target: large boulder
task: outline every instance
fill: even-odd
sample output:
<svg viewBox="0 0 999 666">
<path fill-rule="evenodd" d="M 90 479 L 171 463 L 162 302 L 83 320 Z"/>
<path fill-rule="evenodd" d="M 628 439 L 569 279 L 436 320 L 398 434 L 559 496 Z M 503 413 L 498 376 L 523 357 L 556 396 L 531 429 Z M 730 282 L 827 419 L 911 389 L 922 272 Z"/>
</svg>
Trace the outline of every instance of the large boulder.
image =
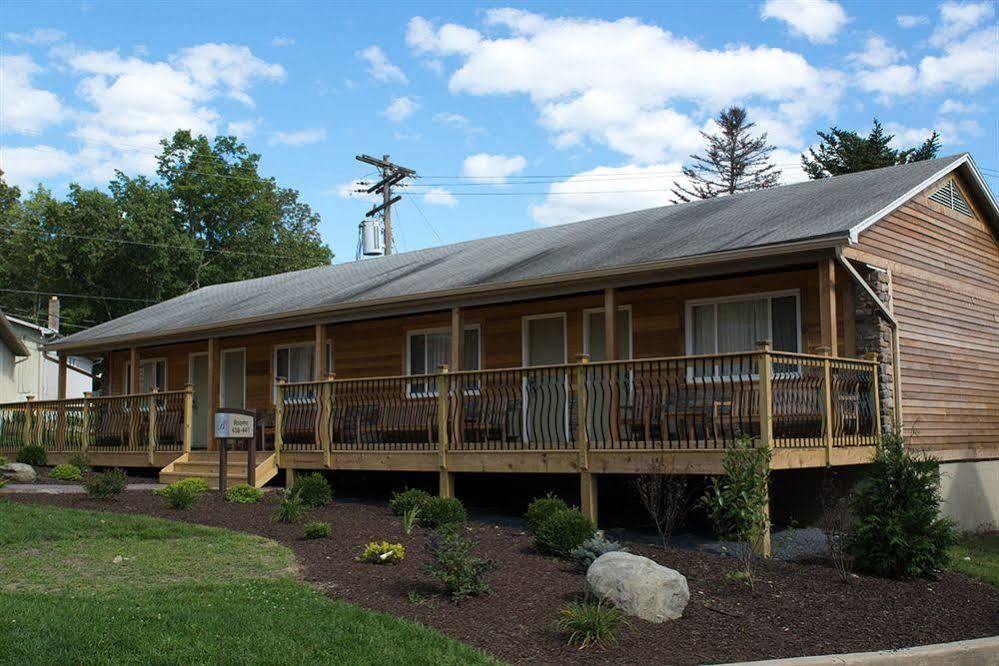
<svg viewBox="0 0 999 666">
<path fill-rule="evenodd" d="M 587 586 L 590 594 L 612 603 L 624 613 L 655 623 L 659 623 L 680 618 L 689 600 L 690 596 L 686 578 L 677 571 L 660 565 L 648 558 L 625 552 L 604 553 L 591 564 L 586 575 Z"/>
<path fill-rule="evenodd" d="M 30 465 L 16 462 L 0 466 L 0 476 L 11 482 L 18 483 L 32 483 L 37 479 L 37 475 L 34 469 Z"/>
</svg>

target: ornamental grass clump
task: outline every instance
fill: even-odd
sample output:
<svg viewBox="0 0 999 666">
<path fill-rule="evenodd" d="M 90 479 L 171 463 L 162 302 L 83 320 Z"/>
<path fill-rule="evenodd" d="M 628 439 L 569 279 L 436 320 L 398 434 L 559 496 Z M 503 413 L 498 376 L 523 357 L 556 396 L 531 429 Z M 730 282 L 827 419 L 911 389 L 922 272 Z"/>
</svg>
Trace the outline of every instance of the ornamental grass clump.
<svg viewBox="0 0 999 666">
<path fill-rule="evenodd" d="M 386 541 L 381 542 L 372 542 L 366 545 L 361 555 L 355 558 L 356 561 L 378 564 L 393 564 L 405 558 L 405 547 L 400 543 L 393 544 Z"/>
<path fill-rule="evenodd" d="M 489 594 L 491 589 L 485 580 L 485 575 L 496 568 L 496 563 L 492 560 L 477 557 L 471 554 L 476 542 L 461 533 L 461 527 L 453 525 L 446 525 L 434 531 L 426 545 L 428 560 L 424 565 L 424 571 L 441 582 L 453 602 L 457 603 L 468 597 Z"/>
<path fill-rule="evenodd" d="M 462 503 L 456 498 L 430 497 L 419 509 L 418 522 L 422 527 L 435 528 L 450 525 L 463 525 L 467 519 L 467 513 Z"/>
<path fill-rule="evenodd" d="M 226 492 L 226 499 L 228 502 L 242 504 L 250 504 L 260 502 L 264 495 L 263 491 L 248 484 L 242 483 L 229 487 Z"/>
<path fill-rule="evenodd" d="M 87 474 L 84 478 L 84 488 L 87 495 L 93 499 L 112 499 L 120 495 L 127 488 L 127 477 L 124 471 L 117 469 L 113 469 L 102 473 L 93 473 Z"/>
<path fill-rule="evenodd" d="M 170 508 L 181 510 L 187 510 L 199 501 L 209 490 L 208 482 L 201 478 L 187 478 L 173 483 L 163 488 L 156 490 L 155 494 L 164 499 Z"/>
<path fill-rule="evenodd" d="M 59 480 L 75 482 L 83 480 L 83 474 L 81 470 L 72 464 L 61 464 L 53 468 L 49 474 L 50 477 Z"/>
<path fill-rule="evenodd" d="M 286 491 L 275 512 L 274 520 L 277 522 L 288 523 L 297 523 L 308 513 L 309 509 L 302 500 L 296 493 Z"/>
<path fill-rule="evenodd" d="M 592 521 L 577 510 L 569 509 L 563 509 L 555 512 L 542 522 L 534 536 L 535 545 L 541 553 L 567 559 L 571 557 L 571 553 L 594 535 L 596 529 Z"/>
<path fill-rule="evenodd" d="M 568 602 L 560 608 L 556 625 L 558 631 L 567 637 L 568 644 L 577 646 L 581 650 L 591 646 L 608 647 L 618 644 L 617 633 L 629 624 L 623 613 L 611 604 L 602 600 L 595 603 L 584 601 L 576 601 Z"/>
<path fill-rule="evenodd" d="M 331 485 L 321 473 L 315 472 L 310 474 L 299 476 L 292 485 L 291 492 L 299 497 L 307 507 L 321 507 L 329 505 L 333 500 L 333 490 Z"/>
<path fill-rule="evenodd" d="M 79 453 L 69 457 L 68 464 L 72 465 L 79 469 L 80 471 L 85 473 L 91 471 L 91 466 L 89 458 L 84 453 Z"/>
<path fill-rule="evenodd" d="M 45 449 L 41 446 L 35 445 L 28 445 L 23 447 L 18 451 L 17 458 L 17 462 L 33 466 L 44 466 L 47 462 L 47 457 Z"/>
<path fill-rule="evenodd" d="M 569 505 L 562 499 L 549 494 L 545 497 L 535 499 L 530 503 L 524 516 L 525 528 L 526 532 L 533 535 L 544 521 L 553 514 L 558 511 L 570 509 Z"/>
<path fill-rule="evenodd" d="M 317 539 L 328 538 L 331 534 L 331 524 L 324 522 L 311 522 L 306 524 L 304 530 L 304 539 Z"/>
<path fill-rule="evenodd" d="M 933 576 L 948 565 L 948 549 L 958 541 L 954 524 L 949 518 L 940 515 L 939 464 L 935 459 L 907 451 L 903 437 L 897 434 L 885 436 L 879 446 L 874 461 L 858 485 L 852 500 L 853 521 L 848 547 L 858 569 L 880 576 L 902 579 Z"/>
<path fill-rule="evenodd" d="M 389 502 L 390 508 L 395 515 L 402 516 L 408 511 L 414 508 L 421 508 L 434 497 L 425 491 L 418 489 L 407 489 L 402 492 L 394 492 Z"/>
</svg>

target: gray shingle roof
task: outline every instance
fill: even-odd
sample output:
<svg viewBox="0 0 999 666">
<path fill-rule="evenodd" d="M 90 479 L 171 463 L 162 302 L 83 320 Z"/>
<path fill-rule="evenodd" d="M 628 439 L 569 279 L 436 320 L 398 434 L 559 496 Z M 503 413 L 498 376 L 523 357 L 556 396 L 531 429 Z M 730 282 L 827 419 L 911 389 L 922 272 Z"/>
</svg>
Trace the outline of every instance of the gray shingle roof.
<svg viewBox="0 0 999 666">
<path fill-rule="evenodd" d="M 195 328 L 227 325 L 239 320 L 276 317 L 300 311 L 412 295 L 612 268 L 849 234 L 850 229 L 885 208 L 928 179 L 964 158 L 960 155 L 680 205 L 656 208 L 359 261 L 351 262 L 206 287 L 63 338 L 56 347 L 92 346 L 123 337 L 156 337 Z"/>
</svg>

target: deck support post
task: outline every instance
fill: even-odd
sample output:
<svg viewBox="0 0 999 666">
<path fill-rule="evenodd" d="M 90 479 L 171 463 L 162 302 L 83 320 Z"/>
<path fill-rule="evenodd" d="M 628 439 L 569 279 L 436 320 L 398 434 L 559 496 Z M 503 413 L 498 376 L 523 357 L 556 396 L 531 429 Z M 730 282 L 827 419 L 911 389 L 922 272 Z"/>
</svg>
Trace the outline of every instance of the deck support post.
<svg viewBox="0 0 999 666">
<path fill-rule="evenodd" d="M 282 433 L 283 423 L 284 399 L 284 385 L 286 380 L 282 377 L 277 377 L 277 387 L 275 400 L 274 445 L 276 464 L 280 467 L 283 444 L 283 437 Z M 290 475 L 291 470 L 287 470 Z"/>
<path fill-rule="evenodd" d="M 588 397 L 586 389 L 586 368 L 590 359 L 588 354 L 579 354 L 576 358 L 578 364 L 573 368 L 572 386 L 576 399 L 576 413 L 577 423 L 576 430 L 577 448 L 579 456 L 580 482 L 580 504 L 581 510 L 596 526 L 598 518 L 597 478 L 590 470 L 589 460 L 588 403 Z"/>
<path fill-rule="evenodd" d="M 448 471 L 448 465 L 447 454 L 449 446 L 449 436 L 448 419 L 450 411 L 450 386 L 448 374 L 449 370 L 448 365 L 443 364 L 438 367 L 439 373 L 437 380 L 438 420 L 439 484 L 439 496 L 446 498 L 454 497 L 454 482 L 453 473 Z"/>
<path fill-rule="evenodd" d="M 759 414 L 760 436 L 759 446 L 773 450 L 773 423 L 772 380 L 773 370 L 772 347 L 769 339 L 756 343 L 759 354 L 758 363 L 759 389 L 758 393 L 759 405 L 758 410 Z M 757 554 L 768 559 L 771 555 L 771 538 L 769 489 L 767 488 L 765 503 L 764 507 L 766 516 L 764 532 L 759 542 L 752 545 Z M 769 479 L 769 468 L 766 473 Z"/>
<path fill-rule="evenodd" d="M 183 431 L 183 454 L 190 454 L 192 446 L 193 426 L 193 402 L 194 386 L 190 382 L 185 385 L 185 391 L 183 409 L 184 426 Z"/>
<path fill-rule="evenodd" d="M 826 465 L 830 467 L 832 460 L 834 437 L 834 417 L 833 410 L 831 368 L 830 351 L 824 347 L 818 348 L 818 354 L 826 357 L 822 362 L 822 433 L 826 456 Z"/>
<path fill-rule="evenodd" d="M 157 399 L 158 387 L 154 386 L 151 394 L 148 399 L 148 464 L 152 467 L 154 459 L 154 455 L 157 443 Z"/>
<path fill-rule="evenodd" d="M 827 354 L 835 354 L 837 349 L 837 315 L 836 294 L 836 259 L 829 257 L 820 260 L 818 265 L 819 271 L 819 298 L 821 346 L 827 349 Z"/>
<path fill-rule="evenodd" d="M 580 473 L 580 509 L 583 514 L 592 521 L 595 526 L 598 524 L 598 500 L 597 475 L 587 470 Z"/>
<path fill-rule="evenodd" d="M 294 468 L 285 468 L 285 487 L 288 491 L 293 487 L 295 480 L 296 474 Z"/>
<path fill-rule="evenodd" d="M 91 400 L 92 393 L 87 390 L 84 394 L 81 424 L 81 452 L 86 453 L 89 448 L 90 440 L 90 424 Z"/>
<path fill-rule="evenodd" d="M 324 459 L 324 467 L 329 469 L 332 463 L 331 452 L 332 447 L 330 422 L 332 417 L 334 394 L 334 374 L 329 374 L 323 384 L 319 395 L 321 402 L 317 417 L 318 440 L 322 447 Z"/>
</svg>

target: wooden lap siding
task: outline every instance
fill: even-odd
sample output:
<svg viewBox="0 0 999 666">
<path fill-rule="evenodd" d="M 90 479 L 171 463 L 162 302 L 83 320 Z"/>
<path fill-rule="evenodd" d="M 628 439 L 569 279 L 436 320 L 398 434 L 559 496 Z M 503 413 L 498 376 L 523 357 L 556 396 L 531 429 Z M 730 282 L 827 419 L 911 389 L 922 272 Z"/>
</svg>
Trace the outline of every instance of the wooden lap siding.
<svg viewBox="0 0 999 666">
<path fill-rule="evenodd" d="M 912 431 L 914 445 L 936 451 L 949 451 L 944 458 L 999 455 L 999 245 L 978 209 L 973 219 L 927 198 L 947 182 L 945 177 L 860 235 L 858 259 L 868 254 L 873 264 L 880 263 L 891 270 L 895 313 L 900 325 L 902 399 L 906 431 Z M 958 182 L 967 201 L 971 201 L 964 183 Z"/>
</svg>

